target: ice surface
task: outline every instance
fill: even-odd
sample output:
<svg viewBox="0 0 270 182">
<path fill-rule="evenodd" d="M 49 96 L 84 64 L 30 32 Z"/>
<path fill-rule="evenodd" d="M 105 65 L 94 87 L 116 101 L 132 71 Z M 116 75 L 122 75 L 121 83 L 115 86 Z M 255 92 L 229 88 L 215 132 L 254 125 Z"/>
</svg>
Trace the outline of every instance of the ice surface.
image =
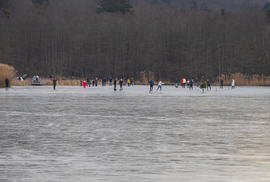
<svg viewBox="0 0 270 182">
<path fill-rule="evenodd" d="M 81 87 L 63 87 L 57 86 L 55 92 L 52 87 L 43 86 L 39 87 L 14 87 L 8 90 L 0 89 L 0 181 L 41 182 L 64 182 L 113 181 L 211 181 L 270 181 L 270 87 L 237 87 L 234 91 L 225 86 L 222 90 L 217 87 L 212 87 L 212 91 L 200 92 L 195 86 L 193 91 L 171 86 L 163 86 L 162 92 L 149 94 L 149 86 L 138 86 L 124 87 L 123 91 L 114 93 L 112 86 L 100 87 L 91 87 L 85 90 Z"/>
</svg>

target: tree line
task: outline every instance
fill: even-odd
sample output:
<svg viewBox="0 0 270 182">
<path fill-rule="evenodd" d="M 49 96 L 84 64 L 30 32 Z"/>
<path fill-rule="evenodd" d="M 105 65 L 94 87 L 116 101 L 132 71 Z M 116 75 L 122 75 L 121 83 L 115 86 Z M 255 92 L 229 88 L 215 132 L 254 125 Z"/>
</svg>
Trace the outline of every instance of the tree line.
<svg viewBox="0 0 270 182">
<path fill-rule="evenodd" d="M 238 11 L 230 11 L 226 9 L 214 11 L 201 11 L 197 8 L 190 8 L 192 1 L 190 1 L 187 8 L 179 8 L 175 6 L 169 6 L 175 2 L 160 2 L 159 6 L 145 0 L 144 4 L 130 1 L 133 6 L 129 13 L 100 11 L 100 1 L 82 0 L 63 0 L 53 1 L 31 0 L 27 1 L 23 0 L 17 1 L 0 0 L 5 3 L 6 9 L 12 14 L 1 11 L 0 16 L 0 62 L 14 66 L 19 75 L 26 74 L 31 76 L 35 74 L 40 76 L 59 75 L 66 77 L 88 77 L 92 78 L 113 77 L 137 78 L 142 71 L 153 73 L 156 79 L 172 80 L 183 77 L 190 78 L 200 77 L 213 78 L 223 74 L 230 74 L 238 72 L 245 74 L 259 74 L 270 75 L 270 31 L 265 10 L 262 5 L 249 2 L 244 2 Z"/>
</svg>

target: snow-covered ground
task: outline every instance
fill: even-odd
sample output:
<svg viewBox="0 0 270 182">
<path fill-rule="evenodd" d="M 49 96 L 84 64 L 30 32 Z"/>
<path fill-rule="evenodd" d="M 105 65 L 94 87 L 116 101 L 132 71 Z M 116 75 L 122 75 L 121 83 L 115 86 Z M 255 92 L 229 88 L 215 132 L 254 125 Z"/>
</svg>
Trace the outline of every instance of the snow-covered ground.
<svg viewBox="0 0 270 182">
<path fill-rule="evenodd" d="M 63 87 L 57 86 L 55 92 L 49 85 L 39 87 L 14 87 L 8 90 L 0 89 L 0 181 L 10 182 L 56 182 L 121 181 L 210 181 L 270 181 L 270 87 L 237 87 L 234 91 L 225 86 L 222 90 L 217 87 L 212 87 L 212 91 L 207 91 L 203 93 L 195 87 L 192 92 L 187 89 L 164 86 L 162 92 L 149 94 L 149 86 L 138 86 L 124 87 L 123 91 L 114 93 L 112 86 L 88 88 L 85 90 L 81 87 Z"/>
</svg>

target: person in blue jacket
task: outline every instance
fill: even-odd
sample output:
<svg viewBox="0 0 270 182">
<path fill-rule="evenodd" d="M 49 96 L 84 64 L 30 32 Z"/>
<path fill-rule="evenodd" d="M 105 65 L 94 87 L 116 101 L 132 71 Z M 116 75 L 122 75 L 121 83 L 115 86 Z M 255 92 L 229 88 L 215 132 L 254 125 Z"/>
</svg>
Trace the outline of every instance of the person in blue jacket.
<svg viewBox="0 0 270 182">
<path fill-rule="evenodd" d="M 209 79 L 207 79 L 207 91 L 209 86 L 210 90 L 211 90 L 211 88 Z"/>
<path fill-rule="evenodd" d="M 152 80 L 151 80 L 146 83 L 150 83 L 150 88 L 149 92 L 153 91 L 153 87 L 154 83 Z"/>
<path fill-rule="evenodd" d="M 112 86 L 112 78 L 111 77 L 109 78 L 110 86 Z"/>
<path fill-rule="evenodd" d="M 193 91 L 193 79 L 190 79 L 189 86 L 189 90 L 191 90 L 192 89 Z"/>
</svg>

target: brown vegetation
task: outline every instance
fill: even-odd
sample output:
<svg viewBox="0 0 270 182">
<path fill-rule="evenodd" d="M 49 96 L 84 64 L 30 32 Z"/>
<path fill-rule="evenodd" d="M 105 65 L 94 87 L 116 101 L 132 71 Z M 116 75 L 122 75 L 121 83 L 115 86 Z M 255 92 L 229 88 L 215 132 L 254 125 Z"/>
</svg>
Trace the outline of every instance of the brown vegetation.
<svg viewBox="0 0 270 182">
<path fill-rule="evenodd" d="M 235 81 L 236 86 L 270 86 L 270 77 L 265 76 L 261 75 L 249 75 L 237 73 L 236 74 L 226 75 L 221 75 L 221 76 L 216 78 L 215 80 L 216 81 L 211 84 L 214 85 L 220 85 L 220 80 L 223 79 L 224 83 L 224 85 L 231 85 L 232 81 L 233 78 Z"/>
<path fill-rule="evenodd" d="M 0 89 L 2 86 L 2 88 L 6 87 L 5 82 L 6 77 L 8 77 L 8 78 L 10 82 L 9 87 L 12 83 L 12 81 L 15 77 L 15 71 L 14 67 L 10 66 L 6 64 L 1 64 L 0 62 Z"/>
</svg>

